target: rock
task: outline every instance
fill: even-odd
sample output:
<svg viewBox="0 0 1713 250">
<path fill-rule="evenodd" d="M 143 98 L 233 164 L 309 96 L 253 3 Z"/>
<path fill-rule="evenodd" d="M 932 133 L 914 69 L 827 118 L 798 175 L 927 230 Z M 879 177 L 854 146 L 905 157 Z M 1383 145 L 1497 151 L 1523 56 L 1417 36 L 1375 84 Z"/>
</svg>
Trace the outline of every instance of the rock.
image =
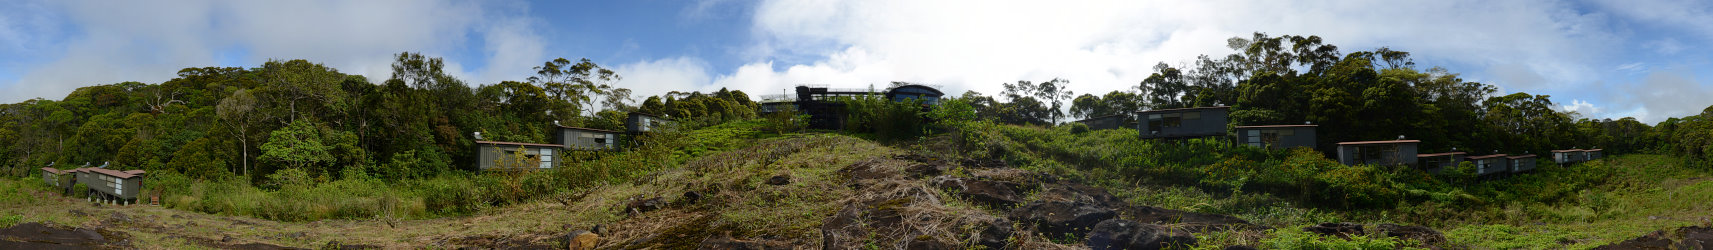
<svg viewBox="0 0 1713 250">
<path fill-rule="evenodd" d="M 1381 224 L 1376 227 L 1381 232 L 1388 236 L 1397 238 L 1414 240 L 1425 245 L 1437 245 L 1447 242 L 1446 238 L 1440 233 L 1430 228 L 1421 226 L 1405 226 L 1393 224 Z"/>
<path fill-rule="evenodd" d="M 854 189 L 861 189 L 863 186 L 870 185 L 879 180 L 893 177 L 899 174 L 888 169 L 884 168 L 881 161 L 871 159 L 854 163 L 839 170 L 842 175 L 849 178 L 847 185 Z"/>
<path fill-rule="evenodd" d="M 235 239 L 229 235 L 223 235 L 220 241 L 220 242 L 225 243 L 229 243 L 233 241 Z"/>
<path fill-rule="evenodd" d="M 1042 182 L 1047 184 L 1042 185 L 1043 190 L 1038 195 L 1042 200 L 1087 203 L 1100 207 L 1115 209 L 1121 209 L 1129 205 L 1120 199 L 1101 188 L 1093 187 L 1078 183 L 1062 182 L 1048 178 L 1043 178 Z"/>
<path fill-rule="evenodd" d="M 1598 250 L 1637 249 L 1671 249 L 1672 241 L 1666 238 L 1664 231 L 1656 231 L 1647 235 L 1613 244 L 1592 248 Z"/>
<path fill-rule="evenodd" d="M 1254 225 L 1242 219 L 1227 215 L 1201 213 L 1167 209 L 1149 206 L 1137 206 L 1127 211 L 1136 221 L 1145 223 L 1160 224 L 1176 224 L 1184 226 L 1188 230 L 1196 232 L 1225 230 L 1243 227 L 1255 227 Z"/>
<path fill-rule="evenodd" d="M 1093 227 L 1100 222 L 1117 217 L 1113 210 L 1086 203 L 1051 201 L 1035 201 L 1012 210 L 1007 217 L 1030 226 L 1037 232 L 1046 234 L 1051 238 L 1060 238 L 1068 236 L 1075 238 L 1081 238 Z"/>
<path fill-rule="evenodd" d="M 982 229 L 979 234 L 975 243 L 978 245 L 984 246 L 988 249 L 996 250 L 1005 249 L 1009 242 L 1013 232 L 1010 221 L 1002 218 L 993 220 L 982 223 Z"/>
<path fill-rule="evenodd" d="M 1303 231 L 1315 233 L 1327 236 L 1337 236 L 1343 238 L 1347 238 L 1352 235 L 1361 235 L 1366 234 L 1362 224 L 1348 223 L 1322 223 L 1317 225 L 1303 228 Z"/>
<path fill-rule="evenodd" d="M 700 193 L 693 191 L 687 191 L 682 195 L 681 200 L 684 204 L 694 204 L 698 202 L 702 197 Z"/>
<path fill-rule="evenodd" d="M 1679 232 L 1683 239 L 1674 246 L 1678 249 L 1690 249 L 1713 250 L 1713 228 L 1696 226 L 1680 228 Z"/>
<path fill-rule="evenodd" d="M 971 179 L 956 177 L 947 175 L 935 177 L 932 181 L 936 187 L 952 191 L 956 194 L 982 205 L 994 208 L 1006 208 L 1014 206 L 1023 201 L 1023 196 L 1019 193 L 1020 185 L 1011 182 Z"/>
<path fill-rule="evenodd" d="M 591 250 L 596 249 L 600 241 L 599 235 L 589 231 L 583 230 L 578 230 L 567 234 L 567 249 L 574 250 Z"/>
<path fill-rule="evenodd" d="M 782 250 L 789 249 L 793 247 L 787 243 L 781 242 L 757 240 L 741 240 L 733 238 L 728 235 L 720 235 L 718 236 L 711 236 L 704 240 L 699 244 L 697 249 L 720 249 L 743 250 L 771 250 L 778 249 Z"/>
<path fill-rule="evenodd" d="M 905 249 L 918 250 L 947 250 L 962 249 L 955 244 L 946 242 L 929 236 L 923 235 L 914 238 L 907 242 Z"/>
<path fill-rule="evenodd" d="M 1194 237 L 1181 233 L 1174 233 L 1160 225 L 1138 223 L 1133 221 L 1118 219 L 1109 219 L 1101 222 L 1092 229 L 1085 244 L 1095 250 L 1116 249 L 1162 249 L 1172 246 L 1194 245 L 1196 241 Z"/>
<path fill-rule="evenodd" d="M 942 165 L 938 165 L 918 164 L 906 168 L 905 172 L 912 178 L 920 178 L 932 176 L 939 176 L 949 169 Z"/>
<path fill-rule="evenodd" d="M 663 199 L 659 197 L 640 200 L 634 200 L 628 203 L 626 207 L 626 213 L 642 213 L 660 209 L 665 203 Z"/>
<path fill-rule="evenodd" d="M 768 179 L 765 183 L 769 185 L 785 185 L 791 183 L 791 179 L 789 175 L 777 175 Z"/>
</svg>

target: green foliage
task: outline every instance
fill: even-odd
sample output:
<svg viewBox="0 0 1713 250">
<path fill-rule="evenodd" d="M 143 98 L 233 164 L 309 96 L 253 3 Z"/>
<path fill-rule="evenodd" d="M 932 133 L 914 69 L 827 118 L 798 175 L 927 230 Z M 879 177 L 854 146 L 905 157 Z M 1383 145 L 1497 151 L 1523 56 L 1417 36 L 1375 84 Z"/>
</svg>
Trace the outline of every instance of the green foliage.
<svg viewBox="0 0 1713 250">
<path fill-rule="evenodd" d="M 261 146 L 262 155 L 257 159 L 269 163 L 282 165 L 287 169 L 296 169 L 300 171 L 322 170 L 318 168 L 335 160 L 333 156 L 329 151 L 334 148 L 323 144 L 319 130 L 313 122 L 306 119 L 291 122 L 290 125 L 270 133 L 269 141 Z"/>
<path fill-rule="evenodd" d="M 1414 244 L 1383 235 L 1352 235 L 1348 239 L 1335 236 L 1325 236 L 1315 233 L 1300 230 L 1301 226 L 1286 228 L 1268 230 L 1270 237 L 1261 240 L 1262 248 L 1269 249 L 1287 249 L 1318 250 L 1326 249 L 1351 250 L 1365 250 L 1369 249 L 1378 250 L 1402 249 Z"/>
</svg>

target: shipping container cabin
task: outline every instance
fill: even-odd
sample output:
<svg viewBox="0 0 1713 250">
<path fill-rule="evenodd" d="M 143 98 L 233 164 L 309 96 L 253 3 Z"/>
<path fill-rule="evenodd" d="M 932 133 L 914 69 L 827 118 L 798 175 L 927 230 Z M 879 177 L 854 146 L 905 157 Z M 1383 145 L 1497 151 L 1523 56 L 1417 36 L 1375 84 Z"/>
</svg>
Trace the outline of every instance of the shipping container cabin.
<svg viewBox="0 0 1713 250">
<path fill-rule="evenodd" d="M 1582 150 L 1576 149 L 1572 149 L 1568 150 L 1552 150 L 1550 153 L 1552 154 L 1554 162 L 1560 164 L 1570 164 L 1583 161 L 1581 157 L 1583 157 Z"/>
<path fill-rule="evenodd" d="M 1137 128 L 1142 139 L 1163 139 L 1220 136 L 1225 135 L 1228 120 L 1227 116 L 1230 107 L 1219 106 L 1217 107 L 1206 107 L 1137 111 L 1135 117 L 1137 121 Z"/>
<path fill-rule="evenodd" d="M 564 148 L 565 145 L 489 141 L 476 141 L 478 154 L 476 165 L 480 170 L 489 171 L 516 171 L 542 169 L 549 169 L 553 167 L 557 159 L 558 151 Z"/>
<path fill-rule="evenodd" d="M 590 151 L 600 151 L 613 150 L 617 149 L 618 141 L 621 132 L 606 130 L 587 128 L 558 126 L 559 133 L 555 139 L 556 143 L 569 150 Z"/>
<path fill-rule="evenodd" d="M 1509 159 L 1506 154 L 1492 154 L 1494 155 L 1474 156 L 1468 157 L 1467 159 L 1475 164 L 1477 175 L 1486 175 L 1504 173 L 1511 171 L 1508 165 Z"/>
<path fill-rule="evenodd" d="M 664 129 L 673 125 L 672 121 L 662 116 L 637 112 L 631 112 L 627 114 L 626 125 L 627 133 L 637 134 L 656 131 L 660 129 Z"/>
<path fill-rule="evenodd" d="M 75 176 L 70 172 L 49 167 L 43 167 L 43 181 L 49 186 L 62 190 L 64 194 L 70 194 L 71 188 L 75 183 Z"/>
<path fill-rule="evenodd" d="M 1075 122 L 1084 124 L 1092 130 L 1117 129 L 1129 127 L 1129 125 L 1133 122 L 1129 115 L 1130 114 L 1114 114 L 1116 115 L 1099 116 L 1077 121 Z"/>
<path fill-rule="evenodd" d="M 123 171 L 103 168 L 79 168 L 76 175 L 77 182 L 85 185 L 88 190 L 89 197 L 93 201 L 117 204 L 134 204 L 137 200 L 138 193 L 142 192 L 144 170 Z"/>
<path fill-rule="evenodd" d="M 1238 136 L 1238 144 L 1274 149 L 1279 149 L 1295 147 L 1307 147 L 1312 148 L 1316 146 L 1316 133 L 1317 125 L 1267 125 L 1263 126 L 1239 126 L 1235 128 Z"/>
<path fill-rule="evenodd" d="M 1417 148 L 1420 140 L 1393 140 L 1389 141 L 1375 141 L 1341 142 L 1336 145 L 1340 163 L 1347 165 L 1354 165 L 1363 164 L 1393 166 L 1415 164 L 1417 163 Z"/>
<path fill-rule="evenodd" d="M 1537 160 L 1533 154 L 1529 154 L 1525 155 L 1509 156 L 1509 162 L 1510 172 L 1515 173 L 1521 173 L 1535 169 Z"/>
<path fill-rule="evenodd" d="M 1465 160 L 1466 152 L 1445 152 L 1447 153 L 1424 154 L 1417 154 L 1419 164 L 1418 167 L 1425 172 L 1437 174 L 1448 168 L 1452 168 L 1456 167 Z"/>
<path fill-rule="evenodd" d="M 1602 149 L 1587 149 L 1589 150 L 1584 150 L 1585 154 L 1585 160 L 1590 160 L 1588 161 L 1597 160 L 1603 158 L 1603 154 Z"/>
</svg>

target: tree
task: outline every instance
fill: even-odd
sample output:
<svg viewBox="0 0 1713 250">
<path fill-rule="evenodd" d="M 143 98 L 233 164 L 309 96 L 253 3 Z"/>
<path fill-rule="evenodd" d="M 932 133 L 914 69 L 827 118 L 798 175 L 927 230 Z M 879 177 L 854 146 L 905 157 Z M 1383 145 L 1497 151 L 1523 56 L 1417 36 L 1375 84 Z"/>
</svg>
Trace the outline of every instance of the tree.
<svg viewBox="0 0 1713 250">
<path fill-rule="evenodd" d="M 1073 96 L 1073 92 L 1068 89 L 1069 80 L 1055 78 L 1047 82 L 1043 82 L 1036 86 L 1036 91 L 1035 96 L 1040 99 L 1045 100 L 1049 104 L 1052 123 L 1057 124 L 1064 114 L 1062 104 Z"/>
<path fill-rule="evenodd" d="M 223 123 L 227 125 L 227 131 L 241 143 L 240 149 L 243 168 L 243 175 L 248 176 L 250 168 L 248 150 L 248 143 L 250 139 L 249 133 L 253 121 L 258 120 L 256 115 L 252 113 L 257 104 L 257 99 L 245 89 L 239 89 L 227 98 L 221 100 L 216 109 L 218 115 Z"/>
<path fill-rule="evenodd" d="M 622 79 L 616 72 L 602 67 L 585 58 L 574 64 L 569 60 L 562 58 L 557 58 L 534 68 L 538 74 L 527 79 L 532 83 L 541 84 L 554 99 L 564 101 L 572 105 L 555 110 L 566 111 L 588 110 L 591 116 L 595 113 L 593 108 L 596 96 L 606 95 L 608 91 L 612 90 L 611 83 Z M 563 115 L 572 115 L 578 113 L 574 112 Z"/>
<path fill-rule="evenodd" d="M 261 146 L 262 154 L 259 159 L 265 161 L 285 165 L 290 169 L 296 169 L 307 171 L 315 169 L 314 167 L 334 161 L 334 156 L 328 151 L 334 148 L 323 144 L 318 126 L 306 118 L 292 122 L 287 126 L 270 133 L 269 140 Z"/>
</svg>

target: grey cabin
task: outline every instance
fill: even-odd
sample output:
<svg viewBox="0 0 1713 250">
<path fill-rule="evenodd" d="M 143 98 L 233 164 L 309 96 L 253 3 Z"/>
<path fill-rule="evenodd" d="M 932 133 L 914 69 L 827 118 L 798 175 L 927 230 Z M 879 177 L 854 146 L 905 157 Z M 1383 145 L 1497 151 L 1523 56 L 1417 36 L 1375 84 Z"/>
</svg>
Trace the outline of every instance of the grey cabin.
<svg viewBox="0 0 1713 250">
<path fill-rule="evenodd" d="M 1227 117 L 1230 107 L 1222 106 L 1215 107 L 1205 107 L 1153 110 L 1136 112 L 1137 128 L 1142 139 L 1161 139 L 1221 136 L 1225 134 L 1228 121 Z"/>
<path fill-rule="evenodd" d="M 661 116 L 637 112 L 630 112 L 627 117 L 626 122 L 626 126 L 627 132 L 634 134 L 638 134 L 647 132 L 651 132 L 671 126 L 674 122 Z"/>
<path fill-rule="evenodd" d="M 1427 172 L 1436 174 L 1442 172 L 1444 169 L 1457 167 L 1461 162 L 1465 160 L 1466 152 L 1445 152 L 1447 153 L 1423 154 L 1418 154 L 1417 156 L 1419 163 L 1418 167 Z"/>
<path fill-rule="evenodd" d="M 1268 125 L 1264 126 L 1236 126 L 1237 139 L 1239 144 L 1274 149 L 1297 147 L 1315 147 L 1317 125 Z"/>
<path fill-rule="evenodd" d="M 1115 129 L 1128 127 L 1128 124 L 1133 122 L 1129 114 L 1117 114 L 1113 115 L 1110 115 L 1095 117 L 1077 121 L 1075 122 L 1084 124 L 1092 130 Z"/>
<path fill-rule="evenodd" d="M 62 190 L 64 194 L 71 194 L 72 188 L 75 183 L 75 176 L 70 174 L 71 172 L 59 170 L 51 167 L 42 167 L 44 182 L 48 185 Z"/>
<path fill-rule="evenodd" d="M 83 183 L 88 189 L 90 199 L 96 201 L 102 201 L 119 204 L 133 204 L 137 201 L 137 197 L 143 187 L 142 175 L 146 173 L 142 170 L 134 170 L 124 171 L 101 168 L 81 168 L 72 170 L 78 183 Z"/>
<path fill-rule="evenodd" d="M 1602 158 L 1602 149 L 1588 149 L 1583 151 L 1585 155 L 1585 160 L 1597 160 Z"/>
<path fill-rule="evenodd" d="M 1476 168 L 1476 173 L 1479 175 L 1486 175 L 1510 172 L 1509 166 L 1507 166 L 1509 159 L 1506 154 L 1492 154 L 1494 155 L 1475 156 L 1469 157 L 1468 160 L 1473 162 Z"/>
<path fill-rule="evenodd" d="M 1530 154 L 1525 155 L 1509 156 L 1509 162 L 1510 172 L 1515 173 L 1519 173 L 1535 169 L 1536 165 L 1536 155 Z"/>
<path fill-rule="evenodd" d="M 1363 164 L 1392 166 L 1413 164 L 1417 163 L 1417 148 L 1420 140 L 1392 140 L 1390 141 L 1374 141 L 1342 142 L 1337 144 L 1339 162 L 1348 165 L 1356 165 Z"/>
<path fill-rule="evenodd" d="M 597 129 L 576 127 L 558 126 L 558 132 L 555 140 L 557 144 L 562 145 L 566 150 L 595 151 L 614 150 L 618 148 L 616 145 L 621 132 L 615 131 Z"/>
<path fill-rule="evenodd" d="M 478 151 L 478 155 L 476 164 L 480 170 L 489 171 L 514 171 L 540 169 L 549 169 L 553 167 L 556 159 L 557 152 L 565 147 L 565 145 L 488 141 L 476 141 Z M 521 154 L 522 158 L 516 158 Z"/>
<path fill-rule="evenodd" d="M 1560 164 L 1569 164 L 1583 161 L 1583 155 L 1582 150 L 1576 149 L 1572 149 L 1568 150 L 1552 150 L 1551 152 L 1554 162 Z"/>
</svg>

